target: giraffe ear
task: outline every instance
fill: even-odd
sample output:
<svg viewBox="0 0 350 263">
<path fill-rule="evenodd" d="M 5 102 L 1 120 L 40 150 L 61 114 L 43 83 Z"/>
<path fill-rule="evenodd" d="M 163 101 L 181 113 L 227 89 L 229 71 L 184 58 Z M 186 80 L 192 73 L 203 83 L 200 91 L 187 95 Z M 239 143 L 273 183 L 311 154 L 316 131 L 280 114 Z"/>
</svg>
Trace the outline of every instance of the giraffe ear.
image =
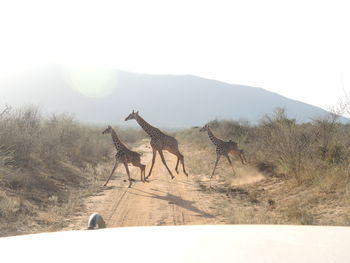
<svg viewBox="0 0 350 263">
<path fill-rule="evenodd" d="M 140 112 L 138 111 L 135 113 L 138 114 Z"/>
</svg>

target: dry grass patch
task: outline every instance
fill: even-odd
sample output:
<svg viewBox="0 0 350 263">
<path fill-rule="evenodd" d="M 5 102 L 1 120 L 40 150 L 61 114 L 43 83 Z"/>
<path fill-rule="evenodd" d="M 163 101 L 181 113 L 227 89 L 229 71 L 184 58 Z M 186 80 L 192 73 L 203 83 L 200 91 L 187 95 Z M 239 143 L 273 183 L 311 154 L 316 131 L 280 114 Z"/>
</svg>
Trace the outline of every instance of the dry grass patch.
<svg viewBox="0 0 350 263">
<path fill-rule="evenodd" d="M 215 196 L 215 206 L 218 214 L 224 217 L 226 223 L 239 224 L 291 224 L 314 225 L 348 225 L 349 211 L 349 195 L 347 177 L 339 175 L 340 170 L 344 172 L 344 168 L 327 169 L 327 174 L 321 175 L 318 170 L 314 169 L 314 174 L 308 175 L 308 179 L 302 185 L 293 177 L 278 176 L 275 172 L 264 175 L 257 166 L 235 164 L 236 173 L 234 177 L 230 166 L 225 159 L 220 163 L 213 179 L 209 179 L 215 160 L 207 161 L 215 158 L 215 153 L 209 148 L 196 147 L 192 145 L 182 145 L 187 161 L 187 165 L 191 174 L 199 175 L 197 183 L 200 185 L 200 189 Z"/>
<path fill-rule="evenodd" d="M 7 108 L 0 114 L 0 236 L 58 230 L 66 223 L 66 219 L 82 209 L 83 200 L 88 196 L 99 191 L 99 187 L 110 172 L 110 165 L 107 170 L 103 167 L 114 158 L 115 148 L 110 137 L 101 134 L 105 127 L 95 126 L 80 123 L 68 114 L 52 115 L 44 117 L 36 107 L 28 106 L 16 109 Z M 121 138 L 129 144 L 134 143 L 145 136 L 139 131 L 128 129 L 118 129 Z"/>
<path fill-rule="evenodd" d="M 340 123 L 336 114 L 330 114 L 307 123 L 300 124 L 294 119 L 290 119 L 284 109 L 277 109 L 272 116 L 265 116 L 260 123 L 253 125 L 248 123 L 226 120 L 208 122 L 211 128 L 216 136 L 224 140 L 232 140 L 238 142 L 240 148 L 244 149 L 249 165 L 243 166 L 238 162 L 234 162 L 236 174 L 232 175 L 232 170 L 225 158 L 221 158 L 213 179 L 209 180 L 216 157 L 215 148 L 205 134 L 199 132 L 198 127 L 176 133 L 185 150 L 185 157 L 188 161 L 189 171 L 201 175 L 202 190 L 211 189 L 214 195 L 216 190 L 222 195 L 221 200 L 226 203 L 220 206 L 224 212 L 228 206 L 232 208 L 229 214 L 225 212 L 230 222 L 250 223 L 250 222 L 294 224 L 348 225 L 349 219 L 350 152 L 350 125 Z M 245 196 L 234 194 L 225 195 L 221 189 L 226 193 L 244 190 Z M 256 220 L 251 218 L 254 213 L 262 220 Z"/>
</svg>

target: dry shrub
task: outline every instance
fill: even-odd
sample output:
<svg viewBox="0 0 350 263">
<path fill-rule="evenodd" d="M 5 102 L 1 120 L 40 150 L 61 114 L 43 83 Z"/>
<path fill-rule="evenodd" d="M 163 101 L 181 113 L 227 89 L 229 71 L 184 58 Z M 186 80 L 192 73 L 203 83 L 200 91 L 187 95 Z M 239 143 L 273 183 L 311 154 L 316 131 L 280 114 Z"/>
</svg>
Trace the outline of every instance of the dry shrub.
<svg viewBox="0 0 350 263">
<path fill-rule="evenodd" d="M 137 129 L 127 128 L 117 127 L 117 132 L 120 137 L 121 140 L 131 146 L 140 141 L 146 138 L 148 138 L 148 135 L 141 129 Z"/>
<path fill-rule="evenodd" d="M 95 167 L 101 161 L 106 160 L 110 152 L 107 142 L 104 139 L 101 133 L 101 128 L 82 124 L 75 121 L 73 117 L 66 114 L 59 115 L 52 115 L 44 122 L 41 131 L 41 147 L 40 156 L 48 165 L 52 166 L 56 165 L 62 161 L 68 161 L 80 167 L 85 167 L 89 164 Z"/>
<path fill-rule="evenodd" d="M 337 115 L 332 114 L 312 120 L 308 123 L 299 123 L 295 120 L 288 117 L 284 109 L 277 109 L 272 116 L 265 116 L 260 123 L 255 125 L 227 120 L 214 120 L 209 123 L 214 134 L 218 137 L 225 140 L 231 139 L 239 142 L 239 147 L 245 150 L 250 167 L 256 167 L 257 171 L 263 173 L 269 180 L 279 182 L 276 190 L 273 185 L 273 201 L 267 190 L 264 199 L 249 190 L 251 200 L 255 200 L 260 207 L 257 211 L 250 209 L 254 206 L 250 204 L 245 207 L 234 202 L 228 202 L 224 205 L 218 205 L 219 210 L 227 211 L 226 215 L 232 223 L 269 223 L 274 222 L 292 224 L 344 224 L 350 213 L 347 205 L 350 194 L 349 186 L 350 180 L 350 125 L 338 122 Z M 200 184 L 205 184 L 212 171 L 216 155 L 214 146 L 205 133 L 199 133 L 199 126 L 176 133 L 179 142 L 185 144 L 184 153 L 190 172 L 201 175 L 204 180 Z M 225 184 L 228 190 L 239 178 L 239 174 L 234 177 L 230 167 L 226 160 L 221 158 L 211 185 Z M 272 219 L 264 217 L 264 205 L 272 211 L 269 216 L 276 214 Z M 337 220 L 331 219 L 333 212 L 339 215 Z M 256 211 L 256 218 L 252 217 L 252 211 Z M 236 169 L 239 173 L 239 165 L 235 164 Z M 280 203 L 277 198 L 285 200 Z M 248 172 L 250 178 L 252 173 Z M 327 213 L 322 212 L 326 209 Z"/>
<path fill-rule="evenodd" d="M 280 172 L 294 177 L 300 184 L 302 180 L 302 175 L 305 170 L 305 164 L 310 158 L 310 154 L 312 150 L 311 146 L 315 139 L 312 132 L 308 129 L 306 129 L 301 125 L 296 124 L 296 120 L 288 119 L 283 109 L 281 109 L 276 111 L 275 116 L 272 118 L 266 116 L 260 125 L 257 129 L 257 136 L 259 137 L 259 141 L 255 140 L 258 147 L 258 151 L 260 162 L 264 162 L 266 163 L 271 162 L 279 168 Z"/>
<path fill-rule="evenodd" d="M 228 224 L 275 224 L 282 223 L 278 217 L 275 217 L 268 212 L 267 208 L 258 209 L 254 206 L 240 205 L 236 205 L 232 206 L 232 202 L 225 200 L 219 200 L 217 205 L 217 209 L 221 212 L 218 212 L 223 215 L 226 219 Z"/>
<path fill-rule="evenodd" d="M 317 222 L 313 215 L 300 203 L 300 202 L 296 201 L 288 205 L 289 206 L 285 209 L 284 213 L 287 218 L 287 222 L 291 224 L 304 225 L 313 225 L 317 224 Z"/>
<path fill-rule="evenodd" d="M 0 191 L 0 218 L 5 218 L 13 220 L 17 220 L 17 217 L 32 216 L 36 214 L 33 211 L 33 206 L 28 201 L 23 198 L 19 196 L 12 196 L 4 193 Z"/>
<path fill-rule="evenodd" d="M 5 176 L 10 173 L 11 169 L 13 165 L 13 150 L 3 146 L 0 146 L 0 180 Z"/>
<path fill-rule="evenodd" d="M 39 137 L 39 133 L 41 117 L 37 107 L 27 106 L 22 108 L 14 110 L 8 113 L 0 119 L 0 123 L 1 127 L 0 132 L 0 145 L 2 145 L 6 148 L 13 150 L 13 160 L 16 165 L 23 167 L 27 167 L 31 165 L 31 161 L 33 160 L 32 155 L 36 150 L 37 144 Z"/>
<path fill-rule="evenodd" d="M 36 107 L 27 106 L 19 109 L 12 110 L 0 119 L 0 142 L 1 148 L 0 152 L 1 160 L 7 160 L 17 167 L 24 168 L 32 168 L 38 164 L 53 168 L 63 162 L 70 162 L 82 166 L 89 164 L 95 165 L 100 161 L 105 160 L 110 152 L 110 148 L 101 133 L 102 128 L 89 125 L 82 124 L 76 121 L 72 116 L 65 114 L 58 115 L 54 114 L 48 117 L 43 117 Z"/>
<path fill-rule="evenodd" d="M 184 143 L 192 145 L 192 146 L 197 148 L 208 147 L 210 144 L 207 134 L 203 132 L 200 132 L 200 127 L 192 127 L 192 128 L 184 130 L 179 131 L 175 133 L 176 138 L 177 138 L 180 143 Z"/>
<path fill-rule="evenodd" d="M 265 116 L 259 124 L 253 126 L 246 122 L 241 122 L 226 120 L 212 120 L 209 124 L 215 136 L 224 140 L 231 139 L 239 143 L 239 147 L 245 150 L 246 155 L 250 165 L 255 165 L 259 170 L 267 175 L 294 179 L 298 185 L 309 184 L 315 180 L 316 185 L 322 175 L 327 176 L 337 171 L 338 176 L 345 176 L 346 172 L 346 163 L 348 163 L 350 155 L 350 125 L 342 124 L 337 121 L 337 115 L 330 113 L 329 115 L 313 120 L 309 123 L 298 124 L 295 119 L 289 119 L 284 108 L 276 110 L 272 116 Z M 199 167 L 206 167 L 208 162 L 212 163 L 215 159 L 214 147 L 208 137 L 206 133 L 201 133 L 197 127 L 178 132 L 176 135 L 180 142 L 184 142 L 193 148 L 204 152 L 203 156 L 198 157 L 190 155 L 187 159 L 195 159 L 194 166 L 200 163 Z M 213 156 L 211 160 L 209 156 Z"/>
<path fill-rule="evenodd" d="M 10 234 L 32 232 L 28 224 L 38 224 L 42 230 L 46 223 L 53 221 L 62 221 L 63 215 L 71 214 L 81 207 L 84 197 L 98 191 L 102 177 L 106 173 L 103 169 L 103 165 L 114 157 L 115 148 L 111 141 L 111 138 L 101 134 L 105 127 L 89 125 L 78 122 L 70 114 L 53 114 L 49 116 L 42 115 L 37 107 L 31 106 L 27 106 L 17 109 L 6 107 L 0 114 L 0 191 L 4 192 L 0 197 L 0 222 L 11 222 L 11 226 L 0 223 L 0 235 L 11 232 Z M 125 143 L 136 143 L 140 138 L 144 138 L 144 134 L 140 130 L 124 129 L 117 129 Z M 16 226 L 21 226 L 22 231 L 16 230 Z M 35 214 L 41 215 L 29 220 Z"/>
<path fill-rule="evenodd" d="M 212 165 L 213 165 L 215 160 L 214 158 L 216 157 L 211 158 L 208 154 L 209 149 L 197 150 L 198 149 L 194 150 L 193 149 L 192 145 L 187 145 L 187 144 L 182 146 L 183 153 L 185 157 L 185 164 L 189 171 L 193 174 L 200 174 L 208 176 L 208 178 L 211 173 Z"/>
</svg>

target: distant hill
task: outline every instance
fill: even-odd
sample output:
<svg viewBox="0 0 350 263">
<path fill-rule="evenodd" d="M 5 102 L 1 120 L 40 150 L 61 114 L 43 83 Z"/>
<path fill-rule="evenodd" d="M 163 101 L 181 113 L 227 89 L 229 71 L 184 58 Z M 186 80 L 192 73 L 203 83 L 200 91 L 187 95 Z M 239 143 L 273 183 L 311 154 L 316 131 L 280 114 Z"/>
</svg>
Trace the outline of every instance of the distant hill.
<svg viewBox="0 0 350 263">
<path fill-rule="evenodd" d="M 164 75 L 149 75 L 132 73 L 116 70 L 111 73 L 115 81 L 110 93 L 104 97 L 95 98 L 86 96 L 72 88 L 72 83 L 67 76 L 67 72 L 60 67 L 50 67 L 48 68 L 25 73 L 14 78 L 0 79 L 0 87 L 1 93 L 0 104 L 6 103 L 12 105 L 32 104 L 40 106 L 44 111 L 73 113 L 78 120 L 93 123 L 127 124 L 123 120 L 133 110 L 139 110 L 141 116 L 154 125 L 161 127 L 178 128 L 202 125 L 208 121 L 216 118 L 221 119 L 244 119 L 254 123 L 258 121 L 266 114 L 270 114 L 278 107 L 284 107 L 287 111 L 288 116 L 300 122 L 307 122 L 312 118 L 324 115 L 326 111 L 318 107 L 290 99 L 264 89 L 240 85 L 229 84 L 215 80 L 206 79 L 189 75 L 180 76 Z M 79 84 L 84 86 L 84 81 Z"/>
</svg>

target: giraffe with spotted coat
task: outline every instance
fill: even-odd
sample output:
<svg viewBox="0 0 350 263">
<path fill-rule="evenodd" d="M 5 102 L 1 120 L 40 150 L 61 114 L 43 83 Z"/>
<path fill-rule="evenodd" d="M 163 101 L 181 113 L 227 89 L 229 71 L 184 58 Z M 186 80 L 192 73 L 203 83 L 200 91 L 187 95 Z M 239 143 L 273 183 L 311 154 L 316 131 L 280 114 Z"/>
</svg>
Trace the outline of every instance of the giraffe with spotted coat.
<svg viewBox="0 0 350 263">
<path fill-rule="evenodd" d="M 141 157 L 140 159 L 141 154 L 138 153 L 130 150 L 121 142 L 114 129 L 110 126 L 109 126 L 101 133 L 104 134 L 111 134 L 112 140 L 116 148 L 117 152 L 115 156 L 116 161 L 111 173 L 104 185 L 105 186 L 106 186 L 118 165 L 119 163 L 123 163 L 125 167 L 129 180 L 129 188 L 131 187 L 133 179 L 130 177 L 130 173 L 128 168 L 128 164 L 130 163 L 134 166 L 139 167 L 141 171 L 141 181 L 145 183 L 145 169 L 146 165 L 141 164 Z"/>
<path fill-rule="evenodd" d="M 207 124 L 202 128 L 201 127 L 200 131 L 203 132 L 207 131 L 209 137 L 212 142 L 215 146 L 216 148 L 216 152 L 217 156 L 214 168 L 210 178 L 214 177 L 213 176 L 219 160 L 221 156 L 225 156 L 230 164 L 232 168 L 233 172 L 235 175 L 235 171 L 232 163 L 229 156 L 229 152 L 240 157 L 242 164 L 243 164 L 247 163 L 243 150 L 239 149 L 237 143 L 231 140 L 227 141 L 224 141 L 216 137 L 212 132 L 208 124 Z"/>
<path fill-rule="evenodd" d="M 178 148 L 178 144 L 177 140 L 173 137 L 165 134 L 157 128 L 151 125 L 144 120 L 137 112 L 133 112 L 126 117 L 125 121 L 135 119 L 136 121 L 142 128 L 151 138 L 150 144 L 152 148 L 153 152 L 152 164 L 150 170 L 146 179 L 150 177 L 155 161 L 157 151 L 160 156 L 162 161 L 169 173 L 172 179 L 175 179 L 172 173 L 167 165 L 164 157 L 163 150 L 165 150 L 177 156 L 177 161 L 175 170 L 178 175 L 178 166 L 180 161 L 183 168 L 184 175 L 189 176 L 185 169 L 184 160 L 184 156 L 180 152 Z"/>
</svg>

